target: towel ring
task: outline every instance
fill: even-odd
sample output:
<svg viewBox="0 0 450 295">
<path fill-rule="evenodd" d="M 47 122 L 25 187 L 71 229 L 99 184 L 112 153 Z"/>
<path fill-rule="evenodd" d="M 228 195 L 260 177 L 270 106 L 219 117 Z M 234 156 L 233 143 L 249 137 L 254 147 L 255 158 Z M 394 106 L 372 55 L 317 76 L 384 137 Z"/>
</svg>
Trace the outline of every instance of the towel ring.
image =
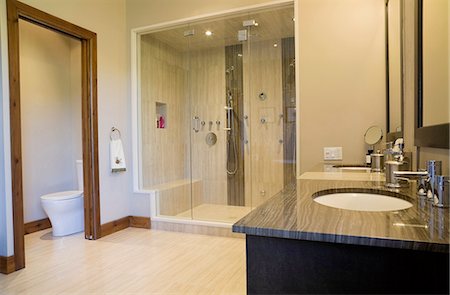
<svg viewBox="0 0 450 295">
<path fill-rule="evenodd" d="M 115 139 L 119 139 L 121 138 L 121 134 L 120 130 L 114 127 L 111 128 L 110 136 L 110 140 L 113 140 L 114 133 L 115 135 L 117 132 L 118 138 Z"/>
</svg>

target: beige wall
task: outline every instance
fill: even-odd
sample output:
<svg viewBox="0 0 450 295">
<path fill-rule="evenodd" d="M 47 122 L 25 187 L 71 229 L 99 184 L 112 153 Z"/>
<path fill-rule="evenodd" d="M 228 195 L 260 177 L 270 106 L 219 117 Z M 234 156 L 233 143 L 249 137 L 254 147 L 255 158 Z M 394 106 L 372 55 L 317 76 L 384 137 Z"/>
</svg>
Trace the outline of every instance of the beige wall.
<svg viewBox="0 0 450 295">
<path fill-rule="evenodd" d="M 0 0 L 0 88 L 0 97 L 1 101 L 0 106 L 0 256 L 10 256 L 14 254 L 13 233 L 13 225 L 11 181 L 10 135 L 9 124 L 9 92 L 8 69 L 7 38 L 6 15 L 6 4 L 5 0 Z"/>
<path fill-rule="evenodd" d="M 71 145 L 74 151 L 72 154 L 73 158 L 71 162 L 76 163 L 76 160 L 82 160 L 82 112 L 81 108 L 82 104 L 81 99 L 81 56 L 82 50 L 80 40 L 70 39 L 70 55 L 70 103 L 71 101 L 70 109 L 72 116 L 70 116 L 72 129 L 71 131 L 72 137 Z M 78 178 L 75 172 L 73 176 L 73 183 L 78 183 Z"/>
<path fill-rule="evenodd" d="M 24 221 L 28 222 L 38 220 L 47 217 L 40 204 L 40 195 L 61 191 L 77 189 L 75 158 L 81 159 L 81 124 L 73 125 L 76 121 L 81 122 L 81 108 L 71 108 L 77 102 L 81 105 L 81 97 L 72 97 L 72 92 L 76 89 L 80 90 L 81 84 L 75 85 L 72 91 L 72 74 L 71 61 L 72 43 L 68 37 L 20 20 L 19 24 L 20 40 L 20 51 L 22 142 L 24 207 Z M 81 70 L 79 66 L 73 73 L 81 78 Z M 81 58 L 77 63 L 81 66 Z M 78 121 L 73 117 L 78 116 Z M 77 49 L 81 52 L 81 47 Z"/>
<path fill-rule="evenodd" d="M 347 163 L 363 163 L 366 147 L 363 136 L 367 128 L 373 125 L 381 126 L 386 131 L 385 71 L 384 24 L 384 0 L 339 0 L 301 0 L 299 4 L 299 12 L 297 26 L 300 38 L 296 42 L 300 53 L 298 65 L 300 73 L 298 86 L 300 90 L 300 103 L 298 112 L 300 145 L 300 168 L 303 173 L 323 160 L 323 146 L 343 146 L 343 160 Z"/>
<path fill-rule="evenodd" d="M 449 6 L 448 0 L 423 1 L 423 98 L 423 125 L 426 126 L 446 123 L 450 122 L 449 101 L 450 103 L 449 80 L 449 53 L 450 47 L 448 46 L 449 38 Z"/>
<path fill-rule="evenodd" d="M 427 148 L 424 147 L 420 148 L 419 166 L 418 168 L 426 169 L 426 161 L 431 160 L 435 160 L 442 161 L 442 174 L 445 175 L 450 175 L 450 151 L 449 149 L 445 149 Z"/>
<path fill-rule="evenodd" d="M 185 18 L 207 14 L 253 5 L 269 2 L 266 0 L 216 0 L 212 1 L 208 0 L 159 0 L 155 1 L 141 0 L 127 0 L 126 3 L 127 27 L 130 29 Z"/>
</svg>

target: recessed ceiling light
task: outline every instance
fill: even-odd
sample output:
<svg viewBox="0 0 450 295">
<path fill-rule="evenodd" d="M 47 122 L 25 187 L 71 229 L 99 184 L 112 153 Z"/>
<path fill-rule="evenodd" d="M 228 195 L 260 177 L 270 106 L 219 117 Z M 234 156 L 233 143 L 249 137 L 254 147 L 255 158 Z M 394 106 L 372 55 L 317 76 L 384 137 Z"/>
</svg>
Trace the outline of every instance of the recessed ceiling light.
<svg viewBox="0 0 450 295">
<path fill-rule="evenodd" d="M 254 26 L 258 26 L 260 24 L 256 22 L 255 21 Z"/>
<path fill-rule="evenodd" d="M 237 54 L 238 57 L 242 57 L 243 55 L 240 53 Z"/>
<path fill-rule="evenodd" d="M 273 47 L 278 47 L 278 45 L 279 44 L 275 43 L 274 42 Z"/>
<path fill-rule="evenodd" d="M 207 36 L 211 36 L 213 34 L 212 31 L 208 30 L 206 31 L 205 32 L 206 37 Z"/>
</svg>

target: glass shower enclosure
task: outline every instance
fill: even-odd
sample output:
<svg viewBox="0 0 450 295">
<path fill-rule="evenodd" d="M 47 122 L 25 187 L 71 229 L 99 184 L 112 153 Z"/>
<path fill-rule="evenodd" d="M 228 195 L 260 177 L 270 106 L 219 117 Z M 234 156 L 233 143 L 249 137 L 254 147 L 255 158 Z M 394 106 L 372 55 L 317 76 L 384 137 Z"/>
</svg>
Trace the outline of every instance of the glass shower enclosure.
<svg viewBox="0 0 450 295">
<path fill-rule="evenodd" d="M 262 203 L 295 181 L 295 160 L 296 125 L 294 11 L 292 4 L 202 20 L 140 34 L 139 73 L 139 98 L 140 186 L 156 195 L 156 215 L 172 218 L 234 223 Z"/>
</svg>

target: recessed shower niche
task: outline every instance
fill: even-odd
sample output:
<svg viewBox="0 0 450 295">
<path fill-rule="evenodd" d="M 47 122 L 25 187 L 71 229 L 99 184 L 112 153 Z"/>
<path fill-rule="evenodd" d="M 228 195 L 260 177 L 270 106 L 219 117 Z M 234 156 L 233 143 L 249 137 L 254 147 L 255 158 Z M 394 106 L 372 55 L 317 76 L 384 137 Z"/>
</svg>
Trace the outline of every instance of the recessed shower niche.
<svg viewBox="0 0 450 295">
<path fill-rule="evenodd" d="M 295 73 L 294 10 L 292 4 L 279 5 L 181 24 L 138 34 L 139 86 L 138 90 L 140 125 L 140 188 L 155 193 L 157 216 L 181 219 L 191 219 L 232 223 L 244 216 L 254 208 L 295 181 L 295 117 L 292 113 L 295 108 Z M 164 121 L 164 128 L 158 120 L 162 117 Z M 209 139 L 214 135 L 214 145 Z"/>
<path fill-rule="evenodd" d="M 167 104 L 159 102 L 156 102 L 155 105 L 155 114 L 156 124 L 156 128 L 161 129 L 165 129 L 167 125 Z"/>
</svg>

